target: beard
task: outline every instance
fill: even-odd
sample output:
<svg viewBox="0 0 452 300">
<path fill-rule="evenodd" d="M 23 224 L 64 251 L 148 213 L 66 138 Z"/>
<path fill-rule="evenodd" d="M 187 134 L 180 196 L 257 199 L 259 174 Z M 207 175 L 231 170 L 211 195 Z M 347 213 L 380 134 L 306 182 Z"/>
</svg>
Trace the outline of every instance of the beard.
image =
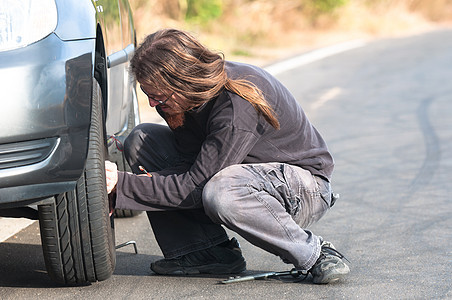
<svg viewBox="0 0 452 300">
<path fill-rule="evenodd" d="M 169 127 L 174 130 L 175 129 L 184 125 L 185 118 L 185 114 L 183 113 L 179 113 L 171 114 L 165 113 L 165 119 Z"/>
</svg>

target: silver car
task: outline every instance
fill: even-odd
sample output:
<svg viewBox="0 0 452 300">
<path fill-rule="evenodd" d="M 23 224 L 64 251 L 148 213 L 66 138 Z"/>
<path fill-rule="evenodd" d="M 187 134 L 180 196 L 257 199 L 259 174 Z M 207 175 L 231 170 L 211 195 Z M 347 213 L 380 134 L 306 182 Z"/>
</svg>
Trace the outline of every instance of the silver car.
<svg viewBox="0 0 452 300">
<path fill-rule="evenodd" d="M 128 133 L 139 121 L 135 85 L 128 71 L 129 61 L 135 49 L 136 41 L 131 10 L 127 0 L 0 0 L 0 91 L 2 108 L 0 112 L 0 216 L 23 216 L 39 219 L 44 257 L 49 276 L 59 284 L 70 285 L 84 284 L 109 278 L 115 267 L 115 254 L 113 218 L 109 217 L 109 211 L 105 180 L 104 160 L 109 159 L 114 161 L 123 169 L 127 169 L 121 151 L 121 142 Z"/>
</svg>

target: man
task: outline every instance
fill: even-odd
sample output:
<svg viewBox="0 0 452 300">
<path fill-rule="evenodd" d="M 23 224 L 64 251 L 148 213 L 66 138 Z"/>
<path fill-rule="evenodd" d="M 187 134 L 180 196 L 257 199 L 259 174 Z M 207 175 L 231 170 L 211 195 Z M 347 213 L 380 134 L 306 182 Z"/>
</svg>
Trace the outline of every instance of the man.
<svg viewBox="0 0 452 300">
<path fill-rule="evenodd" d="M 271 75 L 258 67 L 225 61 L 221 56 L 210 51 L 188 33 L 170 29 L 159 31 L 148 36 L 137 50 L 131 62 L 131 69 L 150 103 L 167 122 L 169 127 L 155 124 L 141 124 L 134 129 L 125 142 L 125 154 L 134 174 L 118 172 L 114 164 L 106 163 L 107 187 L 116 208 L 146 211 L 157 241 L 165 258 L 151 264 L 151 269 L 158 274 L 239 273 L 246 269 L 246 265 L 236 238 L 229 239 L 222 225 L 236 232 L 253 244 L 280 257 L 297 268 L 311 272 L 314 283 L 327 283 L 337 280 L 348 273 L 349 269 L 333 246 L 304 228 L 320 219 L 334 203 L 330 186 L 334 162 L 324 141 L 289 91 Z"/>
</svg>

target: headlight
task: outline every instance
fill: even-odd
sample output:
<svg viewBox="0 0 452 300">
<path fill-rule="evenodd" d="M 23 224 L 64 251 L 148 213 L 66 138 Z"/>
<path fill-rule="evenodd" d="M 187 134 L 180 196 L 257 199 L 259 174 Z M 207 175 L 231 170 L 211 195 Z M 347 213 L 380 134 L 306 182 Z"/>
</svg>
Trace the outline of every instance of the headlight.
<svg viewBox="0 0 452 300">
<path fill-rule="evenodd" d="M 26 46 L 43 38 L 53 32 L 57 24 L 57 9 L 54 0 L 0 0 L 0 51 L 5 51 Z"/>
</svg>

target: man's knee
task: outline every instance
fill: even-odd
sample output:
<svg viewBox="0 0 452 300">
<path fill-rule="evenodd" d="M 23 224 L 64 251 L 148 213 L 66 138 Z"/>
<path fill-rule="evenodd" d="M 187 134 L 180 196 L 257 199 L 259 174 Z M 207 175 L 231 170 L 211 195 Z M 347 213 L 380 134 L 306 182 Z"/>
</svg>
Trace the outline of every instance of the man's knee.
<svg viewBox="0 0 452 300">
<path fill-rule="evenodd" d="M 162 141 L 166 141 L 168 138 L 168 136 L 172 134 L 168 127 L 163 125 L 157 124 L 147 123 L 143 123 L 136 126 L 127 137 L 124 142 L 124 155 L 128 161 L 136 161 L 140 155 L 139 156 L 139 151 L 143 149 L 158 149 L 162 143 Z"/>
<path fill-rule="evenodd" d="M 239 180 L 234 174 L 233 170 L 237 166 L 233 166 L 221 171 L 211 178 L 205 186 L 203 190 L 203 197 L 202 195 L 204 209 L 207 215 L 216 222 L 224 223 L 234 219 L 239 209 L 239 206 L 237 202 L 241 197 L 242 190 L 246 187 L 243 180 Z"/>
<path fill-rule="evenodd" d="M 124 154 L 127 159 L 136 157 L 137 150 L 140 148 L 143 141 L 143 138 L 145 134 L 142 128 L 144 124 L 139 124 L 139 125 L 135 127 L 127 137 L 124 142 Z"/>
<path fill-rule="evenodd" d="M 203 205 L 205 212 L 214 222 L 219 223 L 224 223 L 224 213 L 228 211 L 228 202 L 225 196 L 227 193 L 224 186 L 220 183 L 222 182 L 217 180 L 212 181 L 212 180 L 206 184 L 204 188 L 202 197 L 203 201 Z"/>
</svg>

